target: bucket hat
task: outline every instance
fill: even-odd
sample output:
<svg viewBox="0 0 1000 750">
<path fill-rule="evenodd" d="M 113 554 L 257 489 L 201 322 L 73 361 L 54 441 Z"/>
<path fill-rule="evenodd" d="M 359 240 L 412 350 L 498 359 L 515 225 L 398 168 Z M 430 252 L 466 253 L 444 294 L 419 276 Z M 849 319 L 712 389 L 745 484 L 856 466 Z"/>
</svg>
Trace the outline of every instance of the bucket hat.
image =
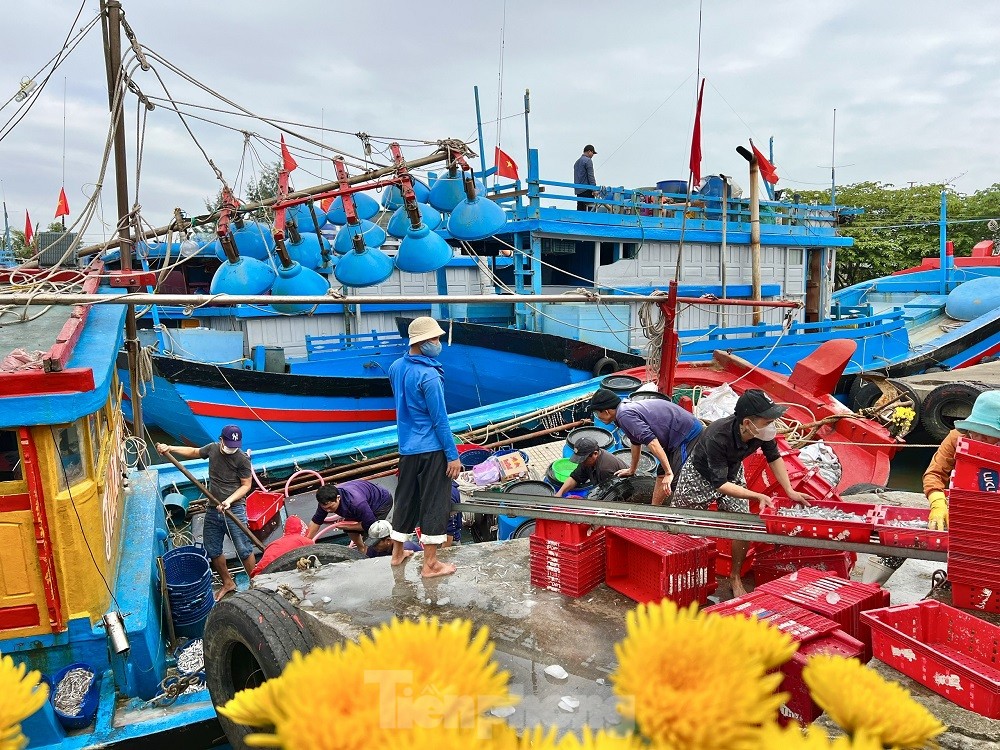
<svg viewBox="0 0 1000 750">
<path fill-rule="evenodd" d="M 445 332 L 440 326 L 437 321 L 430 317 L 420 317 L 411 321 L 408 327 L 409 345 L 412 346 L 437 337 L 444 336 Z"/>
<path fill-rule="evenodd" d="M 1000 438 L 1000 390 L 991 390 L 983 393 L 978 396 L 968 417 L 963 420 L 955 420 L 955 429 L 969 431 L 995 438 Z"/>
</svg>

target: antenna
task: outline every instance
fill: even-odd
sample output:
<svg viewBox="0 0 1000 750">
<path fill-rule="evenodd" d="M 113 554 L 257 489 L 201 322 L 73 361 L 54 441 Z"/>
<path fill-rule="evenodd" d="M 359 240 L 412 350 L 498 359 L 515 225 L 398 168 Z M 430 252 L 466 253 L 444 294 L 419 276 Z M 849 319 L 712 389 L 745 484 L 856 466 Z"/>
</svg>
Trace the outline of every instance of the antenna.
<svg viewBox="0 0 1000 750">
<path fill-rule="evenodd" d="M 506 0 L 504 0 L 503 7 L 500 44 L 499 66 L 498 77 L 498 96 L 496 142 L 496 146 L 499 148 L 501 144 L 502 114 L 502 106 L 503 92 L 502 94 L 505 39 L 506 9 Z M 493 184 L 495 189 L 498 179 L 496 173 L 493 174 Z M 485 163 L 481 165 L 481 170 L 485 173 L 486 167 Z"/>
<path fill-rule="evenodd" d="M 836 205 L 836 198 L 835 187 L 836 183 L 835 176 L 835 158 L 836 136 L 836 107 L 833 111 L 832 148 L 831 157 L 831 205 Z"/>
<path fill-rule="evenodd" d="M 62 185 L 65 186 L 66 143 L 66 134 L 67 130 L 66 125 L 67 120 L 66 115 L 66 101 L 67 79 L 64 75 L 63 109 L 63 138 L 62 161 Z M 63 217 L 63 223 L 65 227 L 65 217 Z"/>
</svg>

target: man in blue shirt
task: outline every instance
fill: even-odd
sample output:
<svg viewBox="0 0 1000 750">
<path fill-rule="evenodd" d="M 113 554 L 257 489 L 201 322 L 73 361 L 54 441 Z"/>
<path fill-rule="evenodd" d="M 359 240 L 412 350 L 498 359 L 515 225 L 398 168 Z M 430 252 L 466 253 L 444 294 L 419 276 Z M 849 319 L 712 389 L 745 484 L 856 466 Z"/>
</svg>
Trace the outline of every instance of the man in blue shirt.
<svg viewBox="0 0 1000 750">
<path fill-rule="evenodd" d="M 583 153 L 574 164 L 574 184 L 597 186 L 592 158 L 596 153 L 594 146 L 589 144 L 584 147 Z M 596 198 L 596 190 L 577 187 L 574 193 L 580 198 Z M 577 211 L 593 211 L 595 204 L 584 201 L 577 201 Z"/>
<path fill-rule="evenodd" d="M 306 533 L 307 538 L 314 539 L 329 513 L 337 514 L 345 521 L 340 526 L 350 537 L 361 552 L 365 552 L 365 545 L 362 534 L 368 534 L 372 524 L 379 520 L 387 519 L 393 504 L 393 497 L 385 488 L 366 480 L 353 480 L 343 482 L 338 485 L 327 484 L 319 488 L 316 494 L 317 509 L 312 518 Z"/>
<path fill-rule="evenodd" d="M 693 415 L 668 399 L 651 399 L 636 401 L 623 401 L 612 391 L 602 388 L 595 393 L 591 400 L 592 408 L 599 420 L 607 424 L 616 423 L 631 443 L 631 466 L 617 474 L 621 476 L 630 476 L 635 474 L 640 459 L 642 446 L 646 446 L 659 461 L 657 473 L 663 478 L 655 485 L 652 500 L 652 505 L 662 505 L 671 492 L 681 468 L 702 431 L 702 425 Z"/>
<path fill-rule="evenodd" d="M 422 575 L 427 578 L 455 573 L 455 566 L 438 560 L 437 549 L 448 540 L 447 528 L 452 502 L 452 480 L 457 479 L 461 467 L 454 439 L 450 429 L 444 397 L 442 366 L 437 360 L 442 348 L 440 339 L 445 333 L 433 318 L 421 317 L 412 321 L 408 327 L 409 352 L 390 366 L 389 377 L 395 400 L 399 446 L 399 476 L 391 522 L 393 546 L 391 564 L 398 565 L 405 561 L 404 545 L 417 526 L 421 528 L 421 542 L 424 548 Z"/>
</svg>

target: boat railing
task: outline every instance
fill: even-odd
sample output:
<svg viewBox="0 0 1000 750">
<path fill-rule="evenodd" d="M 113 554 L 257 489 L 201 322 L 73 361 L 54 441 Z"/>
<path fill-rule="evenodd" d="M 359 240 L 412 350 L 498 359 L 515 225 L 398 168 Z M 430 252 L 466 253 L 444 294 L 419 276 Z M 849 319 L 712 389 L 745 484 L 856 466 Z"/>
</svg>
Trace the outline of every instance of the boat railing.
<svg viewBox="0 0 1000 750">
<path fill-rule="evenodd" d="M 814 335 L 825 338 L 830 332 L 843 329 L 864 330 L 866 334 L 875 333 L 874 329 L 878 329 L 904 325 L 902 310 L 893 310 L 878 314 L 839 320 L 828 320 L 820 322 L 794 323 L 784 335 L 799 337 Z M 679 333 L 682 343 L 688 346 L 700 341 L 715 342 L 720 340 L 745 339 L 759 339 L 764 337 L 781 335 L 785 328 L 779 324 L 762 324 L 735 328 L 715 326 L 703 329 L 686 330 Z M 755 340 L 753 346 L 759 346 L 760 342 Z"/>
<path fill-rule="evenodd" d="M 497 188 L 495 200 L 511 209 L 515 218 L 529 218 L 529 208 L 522 201 L 523 195 L 536 196 L 552 202 L 552 208 L 576 211 L 578 202 L 587 205 L 586 213 L 611 214 L 646 217 L 653 223 L 680 223 L 686 210 L 689 219 L 715 221 L 722 221 L 723 198 L 719 194 L 692 193 L 689 202 L 686 194 L 673 193 L 649 187 L 631 188 L 623 186 L 598 186 L 595 198 L 586 198 L 575 194 L 575 189 L 594 189 L 594 186 L 550 180 L 539 179 L 532 190 L 532 182 L 524 191 L 520 181 Z M 838 225 L 841 206 L 802 204 L 781 201 L 760 201 L 761 225 L 777 225 L 815 231 L 832 232 Z M 748 199 L 731 197 L 725 203 L 728 223 L 745 225 L 744 230 L 749 232 L 750 216 L 750 203 Z M 597 217 L 588 217 L 592 221 Z"/>
<path fill-rule="evenodd" d="M 403 343 L 403 338 L 396 332 L 381 332 L 374 330 L 368 333 L 348 334 L 305 335 L 307 360 L 322 359 L 336 355 L 347 349 L 358 351 L 371 350 L 379 350 L 388 345 L 399 345 Z"/>
</svg>

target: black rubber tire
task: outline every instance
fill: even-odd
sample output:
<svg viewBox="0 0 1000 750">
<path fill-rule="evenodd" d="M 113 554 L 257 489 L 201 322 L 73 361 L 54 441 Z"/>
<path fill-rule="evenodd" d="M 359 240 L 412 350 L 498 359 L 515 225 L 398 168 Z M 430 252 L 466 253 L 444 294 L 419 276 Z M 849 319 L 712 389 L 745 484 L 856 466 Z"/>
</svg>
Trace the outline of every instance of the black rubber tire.
<svg viewBox="0 0 1000 750">
<path fill-rule="evenodd" d="M 265 567 L 262 573 L 270 573 L 285 572 L 295 570 L 299 559 L 305 557 L 315 556 L 322 565 L 363 559 L 367 557 L 357 549 L 337 544 L 315 544 L 306 547 L 302 547 L 288 551 L 274 560 Z"/>
<path fill-rule="evenodd" d="M 592 376 L 597 377 L 606 376 L 619 371 L 620 367 L 615 359 L 608 357 L 601 357 L 595 364 L 592 370 Z"/>
<path fill-rule="evenodd" d="M 213 703 L 217 707 L 224 705 L 242 689 L 258 686 L 268 679 L 279 676 L 295 652 L 307 653 L 315 647 L 316 643 L 304 624 L 306 615 L 278 595 L 258 589 L 251 589 L 228 596 L 214 606 L 206 623 L 203 643 L 206 681 Z M 245 737 L 256 730 L 235 723 L 219 714 L 218 719 L 233 750 L 246 750 Z"/>
<path fill-rule="evenodd" d="M 469 528 L 473 541 L 479 543 L 497 540 L 497 528 L 498 524 L 497 515 L 474 513 L 472 521 Z"/>
<path fill-rule="evenodd" d="M 537 525 L 536 521 L 532 520 L 521 524 L 511 535 L 510 539 L 520 539 L 527 538 L 534 533 Z"/>
<path fill-rule="evenodd" d="M 897 380 L 890 379 L 888 382 L 892 385 L 903 395 L 905 400 L 897 405 L 906 406 L 910 406 L 914 412 L 914 417 L 911 423 L 910 430 L 900 433 L 897 437 L 905 437 L 911 433 L 920 423 L 923 411 L 923 406 L 920 398 L 917 392 L 910 386 L 904 382 Z M 907 399 L 910 403 L 906 403 Z"/>
<path fill-rule="evenodd" d="M 862 409 L 870 407 L 876 403 L 882 395 L 882 391 L 877 383 L 871 380 L 864 380 L 860 377 L 855 380 L 856 388 L 852 385 L 850 400 L 850 406 L 853 411 L 858 412 Z"/>
<path fill-rule="evenodd" d="M 976 398 L 988 388 L 980 384 L 964 382 L 943 384 L 930 392 L 922 403 L 922 424 L 930 435 L 937 440 L 943 440 L 954 427 L 955 419 L 963 419 L 971 410 Z"/>
</svg>

